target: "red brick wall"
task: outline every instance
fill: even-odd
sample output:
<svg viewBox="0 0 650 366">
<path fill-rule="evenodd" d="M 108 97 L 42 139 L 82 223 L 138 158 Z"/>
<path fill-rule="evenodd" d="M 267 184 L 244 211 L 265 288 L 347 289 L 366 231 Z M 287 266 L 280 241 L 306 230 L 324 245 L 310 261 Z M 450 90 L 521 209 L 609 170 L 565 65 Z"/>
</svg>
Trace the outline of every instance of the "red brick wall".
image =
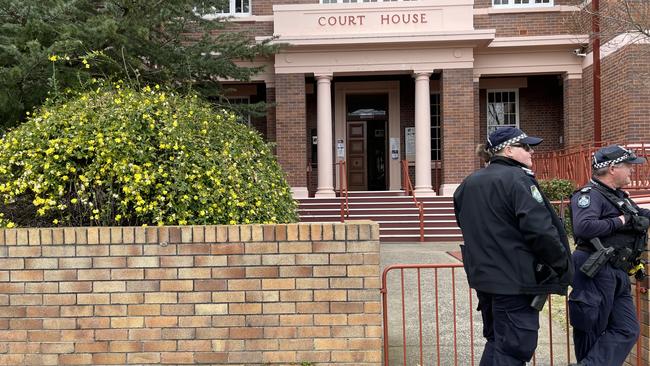
<svg viewBox="0 0 650 366">
<path fill-rule="evenodd" d="M 650 141 L 650 65 L 648 61 L 650 54 L 650 45 L 633 45 L 625 48 L 625 77 L 624 90 L 627 95 L 625 107 L 628 113 L 626 124 L 628 128 L 625 139 L 629 141 Z M 607 80 L 613 79 L 618 76 L 616 71 L 617 65 L 607 65 Z M 612 110 L 612 124 L 620 123 L 615 114 Z"/>
<path fill-rule="evenodd" d="M 273 35 L 273 22 L 266 21 L 262 22 L 252 21 L 238 21 L 236 22 L 229 22 L 224 29 L 220 30 L 213 31 L 212 35 L 217 35 L 223 32 L 243 32 L 247 33 L 248 37 L 252 40 L 256 37 L 269 37 Z"/>
<path fill-rule="evenodd" d="M 267 110 L 266 114 L 267 128 L 267 140 L 271 142 L 276 142 L 276 134 L 277 136 L 276 127 L 276 105 L 275 107 L 276 99 L 276 95 L 275 88 L 266 88 L 266 96 Z"/>
<path fill-rule="evenodd" d="M 610 142 L 617 142 L 634 141 L 645 142 L 650 141 L 650 106 L 648 102 L 650 98 L 650 67 L 647 62 L 650 46 L 646 45 L 634 45 L 625 47 L 615 53 L 604 58 L 601 62 L 601 122 L 602 140 Z M 593 99 L 592 66 L 583 70 L 583 106 L 584 130 L 591 141 L 593 134 Z"/>
<path fill-rule="evenodd" d="M 39 365 L 74 364 L 289 364 L 307 362 L 347 365 L 381 365 L 381 319 L 378 225 L 360 222 L 344 224 L 313 224 L 138 228 L 85 228 L 0 230 L 0 365 L 32 364 Z"/>
<path fill-rule="evenodd" d="M 307 158 L 309 162 L 313 162 L 315 157 L 312 155 L 312 151 L 311 130 L 317 128 L 317 98 L 315 93 L 306 94 L 306 105 L 307 131 L 306 131 L 308 140 L 307 143 Z M 318 178 L 318 169 L 317 165 L 311 164 L 311 171 L 309 174 L 309 189 L 311 196 L 317 191 Z M 334 83 L 332 83 L 332 90 L 334 87 Z M 334 113 L 332 113 L 332 118 L 334 118 Z M 334 98 L 331 99 L 334 103 Z M 334 120 L 331 121 L 334 125 Z M 315 89 L 315 82 L 314 85 L 314 90 Z"/>
<path fill-rule="evenodd" d="M 508 13 L 484 15 L 478 15 L 474 16 L 474 29 L 496 29 L 496 37 L 531 36 L 566 34 L 571 34 L 570 30 L 565 24 L 565 14 L 559 12 L 547 13 L 520 13 L 508 14 Z"/>
<path fill-rule="evenodd" d="M 273 13 L 272 9 L 273 5 L 277 5 L 302 4 L 317 4 L 320 2 L 317 0 L 262 0 L 258 1 L 252 0 L 252 15 L 272 15 Z"/>
<path fill-rule="evenodd" d="M 479 87 L 479 83 L 477 80 L 474 84 L 473 92 L 474 98 L 474 145 L 475 149 L 471 152 L 475 154 L 476 147 L 480 144 L 485 143 L 487 137 L 483 137 L 481 133 L 481 129 L 485 130 L 486 123 L 487 122 L 482 122 L 481 115 L 481 91 Z M 475 169 L 483 167 L 485 163 L 482 159 L 476 156 L 474 165 Z"/>
<path fill-rule="evenodd" d="M 287 174 L 288 183 L 293 187 L 307 187 L 307 150 L 305 86 L 305 78 L 303 74 L 276 74 L 276 128 L 277 156 L 279 162 Z"/>
<path fill-rule="evenodd" d="M 473 156 L 475 147 L 474 125 L 474 86 L 472 69 L 445 69 L 442 73 L 441 92 L 442 114 L 442 153 L 444 162 L 443 167 L 443 184 L 458 184 L 469 174 L 474 170 L 475 159 L 466 159 L 467 156 Z"/>
<path fill-rule="evenodd" d="M 563 83 L 564 127 L 563 125 L 564 137 L 564 147 L 570 147 L 579 144 L 588 140 L 590 140 L 590 135 L 586 135 L 583 131 L 583 123 L 584 117 L 582 113 L 582 85 L 583 83 L 581 79 L 567 79 L 565 78 Z"/>
<path fill-rule="evenodd" d="M 551 76 L 528 76 L 528 87 L 519 89 L 520 123 L 520 128 L 528 134 L 543 138 L 545 141 L 534 150 L 541 152 L 552 151 L 560 149 L 563 146 L 558 142 L 563 131 L 563 101 L 561 80 L 556 75 Z"/>
</svg>

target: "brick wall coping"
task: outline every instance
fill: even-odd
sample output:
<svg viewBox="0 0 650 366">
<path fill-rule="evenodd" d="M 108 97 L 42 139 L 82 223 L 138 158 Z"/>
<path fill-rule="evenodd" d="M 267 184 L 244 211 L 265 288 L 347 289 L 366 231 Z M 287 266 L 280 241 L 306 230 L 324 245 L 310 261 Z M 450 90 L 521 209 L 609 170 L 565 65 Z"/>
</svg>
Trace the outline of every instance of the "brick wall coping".
<svg viewBox="0 0 650 366">
<path fill-rule="evenodd" d="M 157 227 L 75 227 L 53 228 L 26 228 L 0 229 L 0 246 L 24 245 L 101 244 L 146 244 L 207 243 L 286 241 L 317 241 L 340 240 L 379 240 L 379 227 L 377 223 L 359 220 L 342 223 L 304 223 L 261 225 L 256 224 L 248 225 L 167 226 Z"/>
</svg>

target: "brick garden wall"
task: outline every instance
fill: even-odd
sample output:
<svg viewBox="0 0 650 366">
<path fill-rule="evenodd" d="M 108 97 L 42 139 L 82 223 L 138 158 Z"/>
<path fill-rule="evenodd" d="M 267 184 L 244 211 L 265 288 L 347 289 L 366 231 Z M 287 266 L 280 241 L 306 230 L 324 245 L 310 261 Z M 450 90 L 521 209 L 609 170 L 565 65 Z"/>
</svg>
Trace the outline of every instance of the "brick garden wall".
<svg viewBox="0 0 650 366">
<path fill-rule="evenodd" d="M 343 224 L 311 224 L 141 228 L 0 229 L 0 365 L 31 364 L 46 365 L 63 364 L 284 364 L 310 362 L 317 364 L 381 365 L 381 322 L 378 225 L 367 222 Z"/>
</svg>

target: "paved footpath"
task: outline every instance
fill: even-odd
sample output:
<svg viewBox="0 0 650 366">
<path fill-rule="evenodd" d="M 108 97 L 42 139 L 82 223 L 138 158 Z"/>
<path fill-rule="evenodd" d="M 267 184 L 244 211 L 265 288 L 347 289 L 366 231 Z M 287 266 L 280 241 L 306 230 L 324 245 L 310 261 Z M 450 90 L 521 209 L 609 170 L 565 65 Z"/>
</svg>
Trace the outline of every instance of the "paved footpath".
<svg viewBox="0 0 650 366">
<path fill-rule="evenodd" d="M 470 309 L 470 294 L 463 268 L 456 268 L 453 272 L 453 287 L 452 285 L 452 269 L 422 269 L 420 273 L 420 291 L 418 291 L 418 270 L 404 270 L 404 306 L 402 306 L 401 271 L 392 269 L 387 276 L 388 298 L 389 357 L 390 366 L 438 365 L 438 357 L 441 365 L 478 365 L 485 341 L 482 335 L 482 325 L 480 312 L 476 311 L 477 299 L 473 290 Z M 459 243 L 409 243 L 391 244 L 381 243 L 381 265 L 382 269 L 391 264 L 411 264 L 434 263 L 438 264 L 461 263 L 451 253 L 459 251 Z M 565 297 L 558 297 L 553 299 L 553 365 L 567 365 L 567 341 L 563 311 Z M 541 314 L 539 340 L 535 360 L 536 365 L 550 365 L 549 311 L 545 309 Z M 438 316 L 436 322 L 436 294 L 435 287 L 436 275 L 438 283 Z M 419 333 L 422 333 L 422 351 L 420 351 Z M 403 331 L 403 317 L 407 320 Z M 422 319 L 422 327 L 420 331 L 419 319 Z M 406 349 L 406 363 L 403 361 Z M 572 362 L 576 358 L 571 354 Z M 454 317 L 456 321 L 454 333 Z M 456 311 L 454 315 L 454 300 Z M 472 349 L 474 362 L 472 363 Z"/>
</svg>

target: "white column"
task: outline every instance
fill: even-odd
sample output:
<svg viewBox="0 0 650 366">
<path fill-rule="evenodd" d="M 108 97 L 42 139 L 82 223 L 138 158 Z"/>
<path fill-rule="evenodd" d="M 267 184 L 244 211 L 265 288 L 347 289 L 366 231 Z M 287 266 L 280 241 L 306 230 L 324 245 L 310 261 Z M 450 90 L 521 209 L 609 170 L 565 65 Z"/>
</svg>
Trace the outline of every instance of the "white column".
<svg viewBox="0 0 650 366">
<path fill-rule="evenodd" d="M 333 182 L 333 153 L 332 120 L 331 83 L 332 75 L 316 75 L 317 85 L 317 151 L 318 163 L 318 185 L 315 197 L 335 197 Z"/>
<path fill-rule="evenodd" d="M 416 140 L 415 175 L 415 190 L 414 194 L 417 196 L 435 196 L 435 192 L 432 190 L 431 177 L 431 141 L 430 128 L 431 124 L 430 119 L 430 73 L 425 72 L 415 73 L 415 136 Z"/>
</svg>

